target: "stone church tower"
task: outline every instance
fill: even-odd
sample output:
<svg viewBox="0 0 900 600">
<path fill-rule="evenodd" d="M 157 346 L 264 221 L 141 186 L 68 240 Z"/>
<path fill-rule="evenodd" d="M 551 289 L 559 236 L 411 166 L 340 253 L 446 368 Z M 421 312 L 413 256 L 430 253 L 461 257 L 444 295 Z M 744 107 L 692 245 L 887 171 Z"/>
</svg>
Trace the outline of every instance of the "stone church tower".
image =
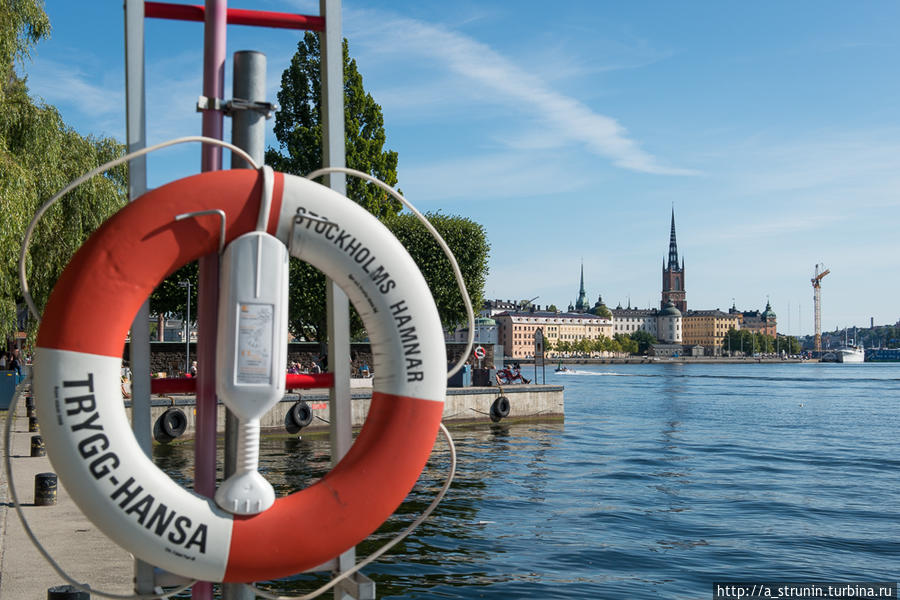
<svg viewBox="0 0 900 600">
<path fill-rule="evenodd" d="M 660 309 L 665 308 L 668 302 L 672 302 L 677 309 L 683 314 L 687 311 L 686 304 L 684 262 L 683 258 L 679 267 L 674 216 L 674 207 L 672 213 L 668 263 L 663 258 L 662 283 L 662 295 Z"/>
</svg>

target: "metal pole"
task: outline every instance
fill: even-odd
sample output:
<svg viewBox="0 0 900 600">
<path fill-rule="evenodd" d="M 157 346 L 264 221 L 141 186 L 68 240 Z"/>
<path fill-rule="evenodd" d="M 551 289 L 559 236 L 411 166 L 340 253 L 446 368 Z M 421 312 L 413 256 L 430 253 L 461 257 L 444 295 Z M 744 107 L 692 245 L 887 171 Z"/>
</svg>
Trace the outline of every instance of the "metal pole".
<svg viewBox="0 0 900 600">
<path fill-rule="evenodd" d="M 146 144 L 145 83 L 144 62 L 144 0 L 126 0 L 124 5 L 125 17 L 126 116 L 127 144 L 129 152 L 144 148 Z M 132 383 L 132 426 L 137 442 L 144 453 L 150 456 L 152 450 L 151 433 L 150 394 L 149 301 L 145 301 L 139 310 L 132 324 L 129 356 L 130 360 Z M 128 164 L 128 195 L 131 202 L 147 190 L 146 175 L 146 156 L 130 160 Z M 140 560 L 134 560 L 134 589 L 136 594 L 151 594 L 154 587 L 153 566 Z"/>
<path fill-rule="evenodd" d="M 343 77 L 342 18 L 340 0 L 320 0 L 320 15 L 325 18 L 325 30 L 319 34 L 321 59 L 321 100 L 322 150 L 323 166 L 345 167 L 345 151 Z M 350 347 L 349 302 L 345 293 L 329 278 L 326 282 L 328 353 L 329 371 L 334 375 L 334 384 L 330 391 L 329 402 L 331 452 L 332 465 L 337 464 L 348 451 L 352 443 L 351 399 L 350 388 Z M 336 572 L 349 570 L 356 562 L 355 547 L 336 558 Z M 341 194 L 346 194 L 346 177 L 341 174 L 331 174 L 327 180 L 327 185 Z M 354 598 L 341 585 L 334 589 L 334 600 L 344 600 Z M 369 589 L 374 599 L 374 584 Z"/>
<path fill-rule="evenodd" d="M 189 279 L 187 285 L 187 295 L 186 318 L 186 351 L 185 372 L 187 375 L 190 371 L 190 335 L 191 311 L 190 313 L 191 305 L 191 284 Z"/>
<path fill-rule="evenodd" d="M 242 99 L 252 102 L 264 102 L 266 91 L 266 55 L 256 51 L 238 51 L 233 54 L 233 91 L 232 96 L 234 100 Z M 265 114 L 259 110 L 243 109 L 232 112 L 232 143 L 248 152 L 260 164 L 264 163 L 265 128 Z M 249 164 L 236 154 L 231 154 L 231 169 L 250 168 Z"/>
<path fill-rule="evenodd" d="M 185 362 L 185 376 L 190 372 L 190 357 L 189 359 L 190 351 L 190 315 L 191 293 L 191 284 L 189 279 L 188 281 L 179 282 L 179 287 L 187 287 L 187 298 L 185 324 L 185 347 L 186 351 Z"/>
<path fill-rule="evenodd" d="M 266 56 L 260 52 L 250 51 L 240 51 L 233 54 L 233 87 L 232 98 L 252 101 L 265 101 L 266 65 Z M 265 125 L 265 117 L 263 113 L 250 109 L 243 109 L 232 112 L 232 143 L 247 151 L 258 164 L 264 163 Z M 226 478 L 233 474 L 237 467 L 237 454 L 239 421 L 232 411 L 226 409 L 225 436 L 225 455 L 224 474 Z M 223 600 L 253 600 L 255 595 L 249 586 L 242 584 L 223 584 Z M 233 152 L 230 157 L 232 169 L 251 167 L 248 163 Z"/>
<path fill-rule="evenodd" d="M 195 492 L 211 498 L 215 492 L 217 403 L 215 389 L 215 367 L 218 291 L 219 255 L 211 254 L 199 259 L 198 278 L 198 343 L 197 416 L 195 434 Z M 226 55 L 226 24 L 227 0 L 205 0 L 203 95 L 210 98 L 222 99 L 224 95 L 224 67 Z M 221 110 L 207 110 L 202 112 L 202 135 L 218 139 L 223 139 L 223 114 Z M 221 170 L 221 148 L 204 145 L 202 149 L 202 171 Z M 212 600 L 212 582 L 199 582 L 192 587 L 192 600 Z"/>
</svg>

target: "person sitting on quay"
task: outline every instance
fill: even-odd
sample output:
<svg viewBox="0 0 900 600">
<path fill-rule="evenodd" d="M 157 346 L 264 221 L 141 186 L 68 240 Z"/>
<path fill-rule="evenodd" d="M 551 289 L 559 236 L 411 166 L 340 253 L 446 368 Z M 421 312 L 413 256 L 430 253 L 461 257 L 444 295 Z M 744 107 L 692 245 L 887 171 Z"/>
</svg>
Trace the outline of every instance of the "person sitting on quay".
<svg viewBox="0 0 900 600">
<path fill-rule="evenodd" d="M 530 383 L 530 380 L 522 376 L 517 362 L 512 369 L 508 367 L 498 370 L 495 377 L 499 385 L 510 384 L 518 381 L 524 384 Z"/>
</svg>

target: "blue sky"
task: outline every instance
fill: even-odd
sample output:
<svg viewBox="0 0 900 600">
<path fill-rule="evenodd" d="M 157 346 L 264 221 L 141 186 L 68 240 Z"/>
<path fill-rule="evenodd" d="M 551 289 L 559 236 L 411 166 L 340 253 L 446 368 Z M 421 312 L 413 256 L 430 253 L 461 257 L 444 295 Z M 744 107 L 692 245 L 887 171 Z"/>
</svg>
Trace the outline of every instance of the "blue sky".
<svg viewBox="0 0 900 600">
<path fill-rule="evenodd" d="M 589 299 L 642 307 L 659 304 L 662 260 L 667 253 L 671 209 L 675 210 L 679 253 L 685 258 L 688 307 L 762 309 L 768 296 L 779 318 L 779 330 L 795 335 L 813 332 L 812 275 L 817 262 L 833 271 L 823 282 L 823 329 L 898 321 L 900 225 L 900 80 L 897 76 L 900 4 L 886 0 L 857 3 L 800 1 L 720 2 L 471 1 L 439 2 L 345 0 L 344 32 L 369 92 L 383 108 L 389 148 L 399 152 L 399 185 L 418 208 L 468 216 L 486 226 L 492 248 L 485 297 L 535 300 L 563 308 L 576 298 L 581 260 Z M 39 45 L 26 69 L 32 93 L 57 106 L 66 121 L 81 132 L 125 138 L 122 1 L 76 2 L 49 0 L 45 6 L 53 24 L 52 39 Z M 151 143 L 200 132 L 200 117 L 194 110 L 202 78 L 202 24 L 147 20 L 148 139 Z M 234 50 L 260 50 L 268 56 L 269 97 L 273 100 L 301 33 L 232 26 L 228 32 L 228 75 Z M 199 147 L 163 151 L 148 161 L 151 186 L 199 171 Z M 318 1 L 234 1 L 229 6 L 317 14 Z"/>
</svg>

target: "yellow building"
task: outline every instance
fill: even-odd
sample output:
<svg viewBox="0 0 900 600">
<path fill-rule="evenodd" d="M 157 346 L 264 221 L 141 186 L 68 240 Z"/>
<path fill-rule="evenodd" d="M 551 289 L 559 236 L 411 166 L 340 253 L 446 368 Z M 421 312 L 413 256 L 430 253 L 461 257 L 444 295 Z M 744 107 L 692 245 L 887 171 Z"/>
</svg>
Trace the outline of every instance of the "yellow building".
<svg viewBox="0 0 900 600">
<path fill-rule="evenodd" d="M 698 345 L 703 346 L 707 355 L 720 355 L 722 351 L 723 341 L 730 328 L 740 329 L 740 314 L 728 313 L 716 309 L 714 310 L 689 310 L 682 316 L 683 338 L 683 344 L 691 346 Z"/>
<path fill-rule="evenodd" d="M 536 329 L 542 329 L 545 340 L 555 345 L 561 341 L 576 342 L 582 338 L 595 339 L 602 337 L 612 338 L 612 320 L 591 314 L 577 313 L 561 313 L 537 311 L 510 311 L 494 316 L 498 327 L 499 343 L 503 345 L 505 355 L 514 358 L 528 358 L 534 356 L 534 338 Z"/>
</svg>

